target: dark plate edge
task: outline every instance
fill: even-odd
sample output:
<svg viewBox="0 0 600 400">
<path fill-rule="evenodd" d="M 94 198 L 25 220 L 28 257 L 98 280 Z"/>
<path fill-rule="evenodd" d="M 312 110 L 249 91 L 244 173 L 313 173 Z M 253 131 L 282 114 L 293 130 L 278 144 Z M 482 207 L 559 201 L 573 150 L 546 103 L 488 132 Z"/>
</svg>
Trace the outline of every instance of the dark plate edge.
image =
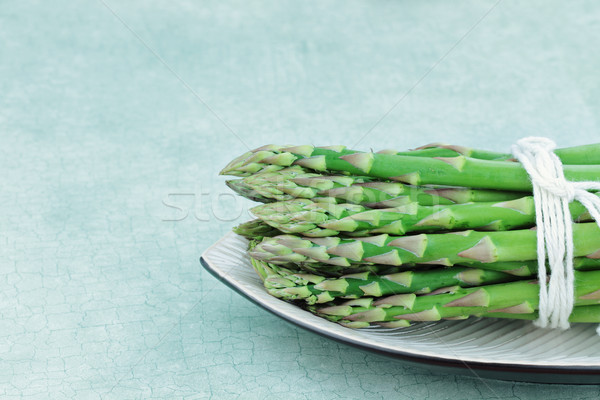
<svg viewBox="0 0 600 400">
<path fill-rule="evenodd" d="M 213 276 L 240 295 L 265 310 L 293 325 L 331 340 L 371 353 L 375 353 L 388 358 L 392 358 L 414 366 L 423 368 L 423 363 L 438 372 L 466 375 L 471 375 L 479 378 L 536 383 L 567 384 L 600 384 L 600 371 L 593 367 L 578 366 L 570 367 L 564 367 L 558 366 L 554 367 L 511 365 L 475 362 L 469 362 L 422 356 L 416 356 L 412 354 L 400 352 L 386 352 L 336 337 L 293 320 L 289 319 L 287 315 L 278 312 L 251 298 L 212 268 L 204 258 L 200 256 L 200 263 Z"/>
</svg>

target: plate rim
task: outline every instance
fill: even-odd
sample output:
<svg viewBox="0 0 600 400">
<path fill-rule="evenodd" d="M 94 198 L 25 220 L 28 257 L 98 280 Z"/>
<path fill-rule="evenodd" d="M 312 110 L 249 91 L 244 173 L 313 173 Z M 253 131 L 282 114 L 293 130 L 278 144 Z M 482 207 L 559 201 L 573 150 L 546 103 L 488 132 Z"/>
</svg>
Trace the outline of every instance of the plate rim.
<svg viewBox="0 0 600 400">
<path fill-rule="evenodd" d="M 322 330 L 305 323 L 300 319 L 294 318 L 271 307 L 267 303 L 263 303 L 251 296 L 244 288 L 221 273 L 218 266 L 212 265 L 210 254 L 226 240 L 232 236 L 239 236 L 232 232 L 229 232 L 205 250 L 200 257 L 200 263 L 210 274 L 240 295 L 263 309 L 293 325 L 326 338 L 367 352 L 402 361 L 408 364 L 421 367 L 425 365 L 441 372 L 449 373 L 474 375 L 481 378 L 527 382 L 565 384 L 600 384 L 600 366 L 580 365 L 551 365 L 487 362 L 439 357 L 413 353 L 395 349 L 386 350 L 369 346 L 360 342 Z"/>
</svg>

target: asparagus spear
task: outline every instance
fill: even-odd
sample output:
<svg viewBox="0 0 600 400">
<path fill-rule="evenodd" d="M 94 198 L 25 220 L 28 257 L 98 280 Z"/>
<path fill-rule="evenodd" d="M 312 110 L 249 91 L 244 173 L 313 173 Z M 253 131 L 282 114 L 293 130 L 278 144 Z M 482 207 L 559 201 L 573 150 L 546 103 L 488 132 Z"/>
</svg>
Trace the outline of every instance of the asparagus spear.
<svg viewBox="0 0 600 400">
<path fill-rule="evenodd" d="M 306 273 L 321 275 L 325 277 L 339 277 L 350 274 L 369 272 L 373 274 L 380 275 L 391 274 L 406 271 L 407 266 L 414 268 L 414 265 L 409 265 L 395 266 L 380 264 L 353 264 L 349 266 L 338 265 L 313 262 L 301 262 L 282 266 L 288 269 L 299 269 Z M 473 268 L 479 268 L 493 271 L 497 271 L 521 277 L 528 277 L 537 274 L 537 260 L 525 260 L 523 261 L 504 261 L 488 263 L 478 262 L 462 262 L 458 265 Z M 250 250 L 254 249 L 257 243 L 265 237 L 271 237 L 279 234 L 279 231 L 265 224 L 259 220 L 253 220 L 242 224 L 233 229 L 235 232 L 242 235 L 251 240 L 249 247 Z M 600 258 L 596 258 L 578 257 L 573 260 L 574 269 L 579 270 L 596 270 L 600 269 Z"/>
<path fill-rule="evenodd" d="M 518 306 L 520 307 L 510 307 L 504 310 L 494 310 L 482 312 L 474 315 L 485 317 L 521 319 L 533 320 L 537 318 L 537 314 L 534 310 L 528 314 L 526 307 Z M 570 317 L 570 322 L 584 322 L 595 323 L 600 322 L 600 305 L 589 305 L 585 306 L 579 305 L 574 307 Z M 337 315 L 331 315 L 320 312 L 323 308 L 313 307 L 307 307 L 308 310 L 316 314 L 351 328 L 359 328 L 366 327 L 372 324 L 371 322 L 356 320 L 342 319 Z M 264 281 L 270 276 L 277 274 L 273 269 L 278 267 L 273 264 L 268 264 L 251 258 L 251 262 L 260 278 Z M 329 308 L 336 306 L 347 307 L 345 306 L 355 307 L 359 306 L 370 307 L 374 305 L 374 298 L 360 298 L 355 300 L 335 302 L 340 299 L 335 299 L 329 303 Z M 408 318 L 384 322 L 381 321 L 373 323 L 375 324 L 387 327 L 403 327 L 410 326 L 409 317 L 405 314 L 400 318 Z M 394 303 L 404 305 L 403 299 L 407 300 L 406 304 L 409 304 L 414 297 L 410 294 L 401 294 L 387 297 L 385 301 L 388 303 Z M 447 319 L 466 319 L 469 315 L 445 317 Z M 589 298 L 593 297 L 600 298 L 597 291 L 584 296 Z M 446 292 L 458 289 L 456 288 L 447 288 Z M 379 303 L 378 307 L 388 307 Z M 354 308 L 355 311 L 360 311 Z"/>
<path fill-rule="evenodd" d="M 287 265 L 279 265 L 279 268 L 286 268 L 290 270 L 299 269 L 306 273 L 311 273 L 321 275 L 325 277 L 340 277 L 344 275 L 368 272 L 377 275 L 391 274 L 401 272 L 406 270 L 406 264 L 401 267 L 381 264 L 353 264 L 349 266 L 309 262 L 303 262 Z M 268 225 L 259 219 L 255 219 L 243 223 L 233 228 L 233 231 L 249 240 L 249 251 L 253 250 L 258 243 L 265 237 L 273 237 L 281 234 L 282 232 Z M 537 261 L 530 260 L 528 261 L 498 262 L 485 264 L 480 262 L 463 263 L 463 265 L 472 268 L 484 268 L 494 271 L 498 271 L 517 276 L 531 276 L 537 272 Z M 600 259 L 577 258 L 573 261 L 575 269 L 586 270 L 600 269 Z"/>
<path fill-rule="evenodd" d="M 515 161 L 512 154 L 475 149 L 462 146 L 452 145 L 437 143 L 432 143 L 418 148 L 411 152 L 405 152 L 401 153 L 394 150 L 388 150 L 382 151 L 388 154 L 411 155 L 425 157 L 452 157 L 457 155 L 461 155 L 472 158 L 478 159 L 500 161 Z M 600 144 L 584 145 L 558 149 L 555 150 L 555 154 L 560 158 L 563 164 L 570 165 L 581 165 L 600 164 Z"/>
<path fill-rule="evenodd" d="M 600 323 L 600 305 L 587 305 L 585 306 L 578 306 L 574 307 L 570 316 L 569 317 L 569 322 L 576 323 Z M 502 318 L 512 319 L 535 320 L 538 318 L 538 314 L 535 310 L 533 313 L 525 314 L 503 313 L 493 312 L 495 313 L 484 313 L 479 316 L 483 317 Z"/>
<path fill-rule="evenodd" d="M 359 205 L 349 204 L 333 204 L 328 201 L 323 202 L 306 199 L 297 199 L 260 205 L 251 209 L 254 215 L 280 231 L 288 233 L 300 233 L 305 236 L 316 237 L 335 236 L 342 232 L 350 232 L 363 235 L 386 233 L 394 235 L 403 235 L 408 232 L 418 232 L 463 229 L 506 230 L 533 226 L 535 222 L 535 207 L 533 197 L 529 196 L 520 199 L 503 202 L 468 203 L 445 206 L 421 206 L 416 202 L 397 207 L 384 209 L 370 209 Z M 569 205 L 575 221 L 589 220 L 590 216 L 584 206 L 576 202 Z"/>
<path fill-rule="evenodd" d="M 260 186 L 258 190 L 253 187 L 249 185 L 241 179 L 231 180 L 226 181 L 226 185 L 235 192 L 240 195 L 250 200 L 263 203 L 267 203 L 279 200 L 285 200 L 277 196 L 271 195 L 264 196 L 261 192 Z M 269 174 L 267 173 L 261 173 L 256 175 Z M 253 177 L 253 175 L 247 178 Z"/>
<path fill-rule="evenodd" d="M 510 314 L 531 314 L 538 308 L 539 283 L 534 280 L 513 282 L 469 288 L 451 287 L 447 293 L 419 296 L 412 294 L 402 294 L 376 299 L 367 297 L 349 301 L 339 305 L 312 306 L 311 311 L 335 321 L 344 321 L 366 323 L 382 322 L 403 320 L 422 321 L 437 321 L 441 319 L 456 319 L 485 313 L 489 316 L 498 313 L 503 315 Z M 575 302 L 576 306 L 600 304 L 600 271 L 591 271 L 585 272 L 575 271 Z"/>
<path fill-rule="evenodd" d="M 406 271 L 405 267 L 394 266 L 381 264 L 356 264 L 349 266 L 342 266 L 320 263 L 292 263 L 283 265 L 293 269 L 297 269 L 304 272 L 332 278 L 339 277 L 350 274 L 362 273 L 369 272 L 375 275 L 382 275 L 396 273 Z"/>
<path fill-rule="evenodd" d="M 305 309 L 317 315 L 338 323 L 349 328 L 365 328 L 371 326 L 379 326 L 389 328 L 401 328 L 410 326 L 412 322 L 419 322 L 415 320 L 405 319 L 400 319 L 392 321 L 385 321 L 373 322 L 344 320 L 337 317 L 327 316 L 317 313 L 315 307 L 308 305 Z M 448 320 L 462 320 L 467 319 L 472 316 L 478 317 L 510 319 L 529 320 L 535 320 L 539 317 L 536 309 L 529 313 L 522 309 L 523 313 L 505 312 L 483 312 L 471 315 L 466 315 L 442 318 Z M 600 305 L 583 305 L 574 307 L 569 318 L 569 322 L 574 323 L 600 323 Z M 342 302 L 338 305 L 358 305 L 356 301 L 361 302 L 365 299 L 359 299 Z M 338 303 L 331 303 L 333 307 Z"/>
<path fill-rule="evenodd" d="M 345 202 L 355 204 L 360 204 L 373 208 L 382 208 L 399 206 L 411 202 L 417 202 L 422 205 L 448 205 L 458 203 L 513 200 L 522 197 L 522 193 L 516 192 L 448 187 L 432 187 L 426 188 L 410 186 L 397 182 L 382 182 L 369 177 L 340 175 L 323 175 L 311 172 L 299 166 L 293 166 L 279 171 L 263 172 L 251 175 L 242 179 L 226 181 L 227 185 L 239 194 L 250 199 L 264 203 L 276 200 L 282 201 L 297 198 L 314 198 L 333 197 L 338 202 Z"/>
<path fill-rule="evenodd" d="M 508 154 L 474 149 L 462 146 L 450 145 L 436 143 L 434 144 L 426 145 L 412 151 L 383 150 L 378 153 L 404 156 L 419 157 L 450 157 L 463 156 L 482 160 L 505 161 L 512 161 L 512 155 Z M 231 162 L 227 174 L 239 176 L 246 176 L 259 171 L 275 171 L 284 168 L 278 163 L 269 165 L 259 165 L 257 160 L 271 155 L 267 154 L 254 155 L 263 151 L 279 150 L 288 146 L 266 145 L 248 153 Z M 589 165 L 600 164 L 600 143 L 554 150 L 557 155 L 565 165 Z M 348 150 L 343 146 L 326 146 L 319 149 L 331 150 L 347 154 L 360 153 L 360 151 Z M 249 156 L 253 160 L 246 160 Z M 306 146 L 294 146 L 298 147 L 308 147 Z M 246 161 L 242 163 L 238 161 Z"/>
<path fill-rule="evenodd" d="M 429 265 L 407 264 L 400 266 L 393 266 L 381 264 L 353 264 L 348 267 L 344 266 L 321 263 L 306 262 L 291 264 L 291 269 L 297 268 L 303 271 L 327 277 L 340 277 L 344 275 L 366 272 L 370 272 L 377 275 L 391 274 L 406 271 L 408 267 L 412 269 L 419 268 L 427 268 Z M 529 277 L 534 276 L 537 272 L 537 260 L 526 260 L 522 261 L 510 261 L 486 263 L 476 262 L 463 262 L 455 265 L 473 268 L 485 269 L 491 271 L 497 271 L 512 275 L 519 277 Z M 596 270 L 600 270 L 600 259 L 592 259 L 584 257 L 578 257 L 573 260 L 574 265 L 574 269 L 583 271 Z"/>
<path fill-rule="evenodd" d="M 281 232 L 275 228 L 265 223 L 259 219 L 255 219 L 250 221 L 245 222 L 233 228 L 233 232 L 246 238 L 250 240 L 260 240 L 266 237 L 270 237 L 275 236 L 281 234 Z"/>
<path fill-rule="evenodd" d="M 383 150 L 378 152 L 379 153 L 415 156 L 424 157 L 452 157 L 460 155 L 473 158 L 498 161 L 514 161 L 514 157 L 510 154 L 470 148 L 469 147 L 439 143 L 431 143 L 407 152 L 403 152 L 390 149 Z"/>
<path fill-rule="evenodd" d="M 260 171 L 265 164 L 283 167 L 294 165 L 299 165 L 313 170 L 330 172 L 337 171 L 355 175 L 364 175 L 384 179 L 389 179 L 413 185 L 443 185 L 522 191 L 531 191 L 531 183 L 527 173 L 520 164 L 516 163 L 471 159 L 463 156 L 427 158 L 391 154 L 361 153 L 341 147 L 320 148 L 308 145 L 289 147 L 267 145 L 238 157 L 222 170 L 220 174 L 226 174 L 243 176 Z M 574 181 L 597 180 L 600 176 L 600 165 L 564 165 L 564 172 L 567 179 Z"/>
<path fill-rule="evenodd" d="M 426 268 L 428 265 L 405 264 L 401 266 L 396 266 L 381 264 L 352 264 L 348 266 L 330 264 L 315 262 L 299 262 L 301 263 L 278 264 L 278 267 L 293 270 L 297 269 L 301 271 L 326 277 L 339 277 L 350 274 L 369 272 L 376 275 L 381 275 L 392 274 L 406 271 L 407 267 L 414 268 Z M 502 261 L 489 263 L 477 262 L 462 262 L 456 265 L 477 269 L 484 269 L 492 271 L 497 271 L 520 277 L 529 277 L 534 276 L 537 272 L 538 265 L 537 260 L 526 260 L 522 261 Z M 576 257 L 573 261 L 574 269 L 582 271 L 596 270 L 600 270 L 600 258 Z M 249 248 L 251 251 L 262 237 L 258 236 L 255 241 L 252 241 Z"/>
<path fill-rule="evenodd" d="M 457 264 L 473 262 L 490 263 L 501 261 L 514 261 L 533 260 L 537 259 L 536 232 L 532 230 L 516 230 L 512 231 L 489 232 L 469 231 L 439 234 L 424 234 L 404 236 L 391 236 L 386 234 L 360 238 L 343 238 L 337 237 L 315 238 L 303 238 L 291 235 L 282 235 L 264 239 L 249 253 L 252 257 L 269 262 L 277 263 L 300 262 L 320 262 L 344 266 L 360 263 L 373 263 L 399 266 L 412 263 L 443 265 L 449 266 Z M 594 223 L 574 224 L 573 232 L 575 248 L 574 257 L 600 258 L 600 228 Z"/>
<path fill-rule="evenodd" d="M 489 263 L 475 262 L 462 262 L 458 265 L 467 266 L 473 268 L 481 268 L 491 270 L 499 271 L 513 275 L 523 277 L 532 276 L 537 273 L 538 265 L 537 260 L 525 260 L 523 261 L 502 261 Z M 596 270 L 600 269 L 600 258 L 576 257 L 573 261 L 574 269 L 583 271 Z"/>
<path fill-rule="evenodd" d="M 309 304 L 326 303 L 338 298 L 359 298 L 365 296 L 381 297 L 395 294 L 410 293 L 421 294 L 434 292 L 438 289 L 452 286 L 467 287 L 514 281 L 520 278 L 500 272 L 464 267 L 441 268 L 419 271 L 407 271 L 383 275 L 379 275 L 367 272 L 345 275 L 339 278 L 327 278 L 314 274 L 308 274 L 303 271 L 291 270 L 257 260 L 253 260 L 253 265 L 262 265 L 261 269 L 267 273 L 263 279 L 265 287 L 269 293 L 276 297 L 290 301 L 297 300 L 303 300 Z"/>
</svg>

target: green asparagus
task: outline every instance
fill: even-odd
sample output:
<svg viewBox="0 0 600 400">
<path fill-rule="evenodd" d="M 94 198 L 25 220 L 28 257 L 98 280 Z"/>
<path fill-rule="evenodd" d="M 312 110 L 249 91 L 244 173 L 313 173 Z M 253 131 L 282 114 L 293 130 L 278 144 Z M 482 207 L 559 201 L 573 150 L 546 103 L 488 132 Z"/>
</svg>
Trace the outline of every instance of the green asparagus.
<svg viewBox="0 0 600 400">
<path fill-rule="evenodd" d="M 370 208 L 378 208 L 395 207 L 411 202 L 417 202 L 421 205 L 429 206 L 473 202 L 507 201 L 522 197 L 524 193 L 518 192 L 462 188 L 452 187 L 431 187 L 425 188 L 406 185 L 398 182 L 384 181 L 378 181 L 373 178 L 361 176 L 333 175 L 323 175 L 311 172 L 299 166 L 294 166 L 277 171 L 257 173 L 241 179 L 226 181 L 227 185 L 239 194 L 250 199 L 264 203 L 276 200 L 282 201 L 297 198 L 316 198 L 333 197 L 338 202 L 344 202 L 364 205 Z"/>
<path fill-rule="evenodd" d="M 415 263 L 451 266 L 457 264 L 473 262 L 490 263 L 501 261 L 514 261 L 533 260 L 537 259 L 536 232 L 532 230 L 515 230 L 511 231 L 489 232 L 471 231 L 437 234 L 425 234 L 402 236 L 392 236 L 385 234 L 370 237 L 354 238 L 327 237 L 323 238 L 303 238 L 291 235 L 282 235 L 264 239 L 250 253 L 252 257 L 274 263 L 303 262 L 320 262 L 344 266 L 359 263 L 373 263 L 399 266 L 405 264 Z M 573 226 L 574 248 L 574 256 L 600 259 L 600 228 L 594 223 L 580 223 Z"/>
<path fill-rule="evenodd" d="M 388 304 L 378 304 L 379 307 L 389 307 L 389 304 L 397 304 L 404 305 L 403 300 L 406 300 L 407 306 L 411 302 L 422 297 L 414 297 L 409 293 L 395 293 L 385 299 L 361 298 L 349 301 L 336 295 L 341 293 L 328 290 L 321 291 L 315 288 L 315 284 L 309 283 L 306 289 L 292 285 L 302 284 L 304 282 L 324 282 L 324 277 L 291 270 L 277 265 L 267 263 L 251 258 L 251 262 L 262 281 L 273 280 L 265 286 L 286 286 L 294 289 L 290 293 L 286 293 L 281 289 L 274 288 L 268 290 L 270 294 L 291 301 L 303 299 L 308 305 L 321 304 L 326 301 L 330 301 L 325 311 L 331 313 L 332 308 L 334 314 L 338 313 L 335 307 L 340 306 L 344 307 L 351 306 L 355 312 L 368 311 L 357 309 L 356 306 L 373 306 L 375 301 Z M 417 321 L 424 320 L 420 318 L 411 319 L 409 315 L 404 314 L 401 318 L 407 318 L 388 321 L 369 322 L 357 320 L 341 319 L 339 315 L 332 315 L 324 314 L 319 307 L 308 307 L 309 311 L 352 328 L 360 328 L 375 324 L 387 327 L 404 327 L 410 325 L 409 320 Z M 524 319 L 533 320 L 537 318 L 537 313 L 529 308 L 521 306 L 517 307 L 505 307 L 505 309 L 484 311 L 473 314 L 477 316 L 499 318 Z M 600 305 L 579 305 L 574 308 L 570 317 L 570 322 L 600 322 Z M 432 291 L 430 295 L 449 293 L 455 293 L 460 288 L 456 285 L 445 287 Z M 471 314 L 456 316 L 444 316 L 445 319 L 467 319 Z M 600 298 L 600 293 L 598 291 L 588 293 L 587 298 Z M 276 279 L 277 276 L 285 278 L 288 282 Z M 356 292 L 356 296 L 365 292 L 361 290 Z M 372 282 L 366 282 L 363 286 L 367 286 Z M 419 317 L 427 316 L 427 312 Z M 537 281 L 529 281 L 535 284 Z M 429 281 L 425 281 L 426 286 Z M 368 288 L 366 292 L 371 292 Z M 417 310 L 413 305 L 413 310 Z M 338 300 L 342 300 L 341 304 Z"/>
<path fill-rule="evenodd" d="M 380 297 L 394 294 L 413 293 L 417 294 L 434 293 L 438 289 L 454 286 L 467 287 L 514 281 L 520 278 L 502 272 L 463 267 L 439 268 L 420 271 L 407 271 L 383 275 L 378 275 L 371 272 L 367 272 L 345 275 L 339 278 L 328 278 L 314 274 L 308 274 L 304 271 L 292 270 L 273 264 L 266 263 L 259 260 L 253 260 L 253 265 L 262 265 L 261 270 L 266 272 L 263 278 L 265 287 L 271 295 L 290 301 L 297 300 L 303 300 L 309 304 L 313 304 L 329 302 L 337 298 L 343 298 L 347 299 L 368 296 Z"/>
<path fill-rule="evenodd" d="M 326 277 L 340 277 L 344 275 L 368 272 L 378 275 L 392 274 L 405 271 L 408 267 L 415 268 L 415 264 L 405 264 L 398 266 L 379 264 L 353 264 L 349 266 L 329 264 L 314 262 L 300 262 L 296 263 L 282 264 L 286 269 L 299 269 L 307 273 L 317 274 Z M 502 272 L 521 277 L 529 277 L 537 273 L 537 260 L 523 260 L 521 261 L 501 261 L 486 263 L 474 261 L 462 262 L 456 265 Z M 281 233 L 277 230 L 270 227 L 259 220 L 252 220 L 235 227 L 234 231 L 252 240 L 250 249 L 254 248 L 264 237 L 272 237 Z M 600 258 L 577 257 L 573 261 L 574 269 L 583 271 L 600 269 Z"/>
<path fill-rule="evenodd" d="M 316 237 L 335 236 L 341 233 L 351 232 L 362 235 L 385 233 L 396 235 L 403 235 L 408 232 L 419 232 L 464 229 L 501 230 L 529 227 L 535 225 L 535 209 L 533 196 L 510 201 L 493 203 L 472 203 L 443 206 L 421 206 L 416 202 L 397 207 L 384 209 L 371 209 L 352 204 L 333 204 L 328 201 L 323 202 L 306 199 L 297 199 L 260 205 L 251 209 L 254 215 L 268 224 L 285 233 L 300 233 L 305 236 Z M 583 221 L 592 219 L 586 209 L 580 203 L 574 202 L 570 206 L 574 220 Z"/>
<path fill-rule="evenodd" d="M 339 305 L 312 306 L 311 310 L 316 313 L 332 320 L 364 323 L 367 325 L 373 323 L 403 320 L 420 321 L 437 321 L 441 319 L 454 319 L 487 313 L 490 317 L 493 313 L 510 314 L 531 314 L 538 308 L 539 283 L 535 280 L 528 280 L 469 288 L 451 287 L 446 293 L 418 296 L 412 293 L 395 295 L 377 299 L 369 297 L 352 300 Z M 583 272 L 575 271 L 575 306 L 580 306 L 600 304 L 600 271 L 591 271 Z"/>
<path fill-rule="evenodd" d="M 374 324 L 389 327 L 405 326 L 414 321 L 436 321 L 442 319 L 464 319 L 470 316 L 528 319 L 537 319 L 539 284 L 533 277 L 537 271 L 537 235 L 535 230 L 521 228 L 535 225 L 535 210 L 529 175 L 510 154 L 442 144 L 432 144 L 408 151 L 384 150 L 376 153 L 355 151 L 341 146 L 264 146 L 238 157 L 220 172 L 242 178 L 226 182 L 228 186 L 241 195 L 264 204 L 251 209 L 257 218 L 233 229 L 250 240 L 248 252 L 253 266 L 270 294 L 299 305 L 314 313 L 353 328 L 365 327 Z M 573 322 L 600 322 L 600 228 L 594 223 L 580 223 L 592 219 L 580 203 L 574 202 L 569 207 L 575 223 L 573 228 L 576 305 L 569 319 Z M 600 144 L 555 150 L 564 165 L 565 178 L 572 181 L 600 181 Z"/>
<path fill-rule="evenodd" d="M 484 150 L 470 148 L 462 146 L 452 145 L 437 143 L 432 143 L 418 148 L 411 152 L 397 152 L 393 150 L 380 151 L 379 153 L 420 156 L 423 157 L 452 157 L 457 155 L 461 155 L 472 158 L 485 160 L 504 161 L 515 161 L 512 154 L 495 152 Z M 563 164 L 570 165 L 581 165 L 600 164 L 600 144 L 591 144 L 558 149 L 555 150 L 555 154 L 560 158 Z"/>
<path fill-rule="evenodd" d="M 418 157 L 393 154 L 362 153 L 346 149 L 342 146 L 325 148 L 321 148 L 308 145 L 289 147 L 271 145 L 262 147 L 238 157 L 222 170 L 220 174 L 226 174 L 243 176 L 263 170 L 264 165 L 284 167 L 296 165 L 322 172 L 342 172 L 354 175 L 364 175 L 384 179 L 388 179 L 414 185 L 444 185 L 519 191 L 531 191 L 531 182 L 527 173 L 519 163 L 504 162 L 473 159 L 461 155 L 453 157 Z M 564 165 L 564 172 L 567 179 L 574 181 L 596 181 L 600 175 L 600 165 Z"/>
<path fill-rule="evenodd" d="M 248 239 L 260 240 L 266 237 L 270 237 L 278 235 L 282 233 L 282 232 L 265 223 L 259 219 L 255 219 L 241 224 L 233 228 L 233 232 L 239 235 L 243 236 Z"/>
</svg>

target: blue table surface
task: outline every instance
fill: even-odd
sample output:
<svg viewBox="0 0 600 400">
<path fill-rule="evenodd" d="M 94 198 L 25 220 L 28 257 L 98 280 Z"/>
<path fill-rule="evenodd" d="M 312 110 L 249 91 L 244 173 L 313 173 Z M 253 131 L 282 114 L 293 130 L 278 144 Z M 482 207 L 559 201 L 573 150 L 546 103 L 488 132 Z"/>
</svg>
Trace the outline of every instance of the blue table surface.
<svg viewBox="0 0 600 400">
<path fill-rule="evenodd" d="M 248 218 L 250 202 L 231 196 L 218 172 L 233 156 L 266 143 L 346 144 L 360 149 L 409 148 L 437 140 L 507 152 L 514 140 L 527 135 L 546 135 L 563 146 L 598 142 L 600 106 L 600 5 L 593 1 L 369 1 L 132 1 L 99 0 L 77 1 L 0 1 L 0 399 L 278 399 L 284 397 L 296 399 L 526 399 L 599 398 L 599 387 L 525 384 L 439 374 L 350 348 L 290 326 L 239 296 L 201 269 L 198 259 L 203 251 L 238 223 Z"/>
</svg>

